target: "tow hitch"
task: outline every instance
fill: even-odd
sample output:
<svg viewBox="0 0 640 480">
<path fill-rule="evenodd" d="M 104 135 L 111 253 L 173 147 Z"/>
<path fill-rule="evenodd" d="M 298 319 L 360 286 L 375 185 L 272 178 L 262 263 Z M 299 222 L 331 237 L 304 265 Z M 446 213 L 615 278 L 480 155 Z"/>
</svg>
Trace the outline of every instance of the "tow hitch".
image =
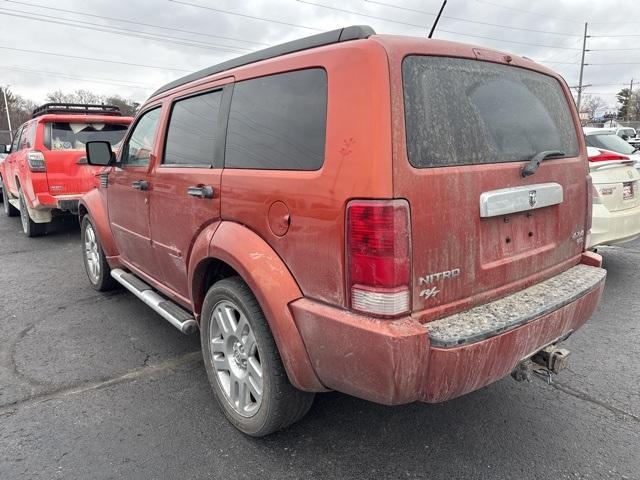
<svg viewBox="0 0 640 480">
<path fill-rule="evenodd" d="M 550 345 L 528 358 L 519 363 L 511 374 L 514 379 L 519 382 L 532 380 L 534 374 L 539 377 L 545 380 L 548 384 L 552 383 L 552 375 L 557 374 L 568 366 L 568 359 L 570 352 L 568 349 L 560 348 L 554 345 Z"/>
</svg>

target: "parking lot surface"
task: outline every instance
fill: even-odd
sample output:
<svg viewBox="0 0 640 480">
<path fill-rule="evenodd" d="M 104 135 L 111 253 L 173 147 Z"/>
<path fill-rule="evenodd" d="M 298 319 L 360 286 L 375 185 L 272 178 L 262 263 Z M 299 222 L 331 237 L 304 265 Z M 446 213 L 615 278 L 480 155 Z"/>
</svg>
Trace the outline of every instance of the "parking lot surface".
<svg viewBox="0 0 640 480">
<path fill-rule="evenodd" d="M 215 404 L 201 361 L 198 335 L 186 337 L 123 289 L 102 295 L 89 287 L 82 264 L 79 228 L 73 219 L 58 223 L 48 236 L 29 240 L 22 235 L 19 218 L 0 217 L 0 479 L 213 478 L 236 479 L 339 478 L 640 479 L 640 242 L 601 249 L 609 275 L 602 303 L 589 323 L 565 343 L 572 352 L 571 365 L 550 386 L 540 381 L 519 384 L 508 378 L 467 396 L 443 404 L 385 407 L 336 393 L 320 394 L 307 417 L 287 430 L 262 439 L 248 438 L 231 427 Z"/>
</svg>

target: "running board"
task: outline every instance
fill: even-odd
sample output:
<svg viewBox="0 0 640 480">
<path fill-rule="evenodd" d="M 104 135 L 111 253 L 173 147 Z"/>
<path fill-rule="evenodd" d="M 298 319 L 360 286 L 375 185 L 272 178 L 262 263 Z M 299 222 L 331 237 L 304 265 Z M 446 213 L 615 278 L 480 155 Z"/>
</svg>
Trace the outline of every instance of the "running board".
<svg viewBox="0 0 640 480">
<path fill-rule="evenodd" d="M 191 313 L 188 312 L 173 302 L 163 297 L 157 293 L 147 284 L 134 275 L 123 270 L 119 269 L 113 269 L 110 274 L 114 279 L 146 304 L 166 320 L 183 333 L 188 334 L 195 332 L 197 328 L 197 324 Z"/>
</svg>

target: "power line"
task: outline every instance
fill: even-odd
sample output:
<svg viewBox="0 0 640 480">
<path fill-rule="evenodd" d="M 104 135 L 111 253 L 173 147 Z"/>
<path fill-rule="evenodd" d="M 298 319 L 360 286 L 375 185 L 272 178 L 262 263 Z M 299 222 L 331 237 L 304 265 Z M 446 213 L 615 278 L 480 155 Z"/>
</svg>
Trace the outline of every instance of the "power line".
<svg viewBox="0 0 640 480">
<path fill-rule="evenodd" d="M 153 86 L 148 84 L 141 84 L 121 82 L 116 79 L 106 79 L 95 77 L 83 77 L 65 74 L 60 72 L 55 72 L 31 69 L 20 66 L 11 66 L 3 67 L 3 68 L 10 71 L 14 71 L 41 76 L 54 77 L 79 81 L 107 84 L 110 85 L 123 87 L 142 88 L 153 88 Z"/>
<path fill-rule="evenodd" d="M 478 3 L 482 3 L 509 10 L 536 16 L 552 19 L 564 21 L 571 23 L 582 23 L 582 22 L 554 16 L 539 13 L 517 8 L 502 5 L 485 0 L 476 0 Z"/>
<path fill-rule="evenodd" d="M 576 48 L 541 44 L 511 40 L 506 40 L 499 38 L 487 36 L 470 34 L 442 29 L 438 29 L 439 32 L 449 33 L 474 38 L 478 38 L 496 41 L 504 43 L 523 45 L 535 46 L 547 48 L 551 48 L 569 50 L 581 50 Z M 313 2 L 306 0 L 297 0 L 298 2 L 341 12 L 379 20 L 392 23 L 410 26 L 424 29 L 426 25 L 421 25 L 394 20 L 362 13 L 355 11 L 334 7 Z M 178 0 L 169 0 L 173 2 Z"/>
<path fill-rule="evenodd" d="M 230 11 L 203 5 L 180 0 L 168 0 L 171 2 L 178 4 L 185 5 L 221 13 L 238 16 L 271 23 L 275 23 L 300 28 L 317 31 L 322 31 L 322 29 L 317 28 L 304 25 L 281 21 L 277 20 L 269 19 L 262 17 L 241 13 Z"/>
<path fill-rule="evenodd" d="M 442 15 L 442 18 L 457 21 L 500 28 L 538 33 L 575 37 L 582 37 L 578 34 L 572 34 L 559 32 L 555 32 L 543 30 L 532 29 L 521 27 L 514 27 L 463 18 L 454 16 Z M 383 2 L 376 0 L 363 0 L 366 2 L 406 11 L 418 13 L 433 16 L 437 15 L 434 13 L 422 10 L 404 7 Z"/>
<path fill-rule="evenodd" d="M 72 22 L 81 22 L 76 20 L 71 20 L 63 21 L 57 17 L 41 14 L 37 14 L 11 9 L 7 10 L 0 10 L 0 15 L 28 19 L 52 24 L 51 23 L 69 26 L 95 31 L 99 31 L 119 35 L 157 41 L 167 43 L 174 45 L 181 45 L 207 49 L 213 49 L 227 51 L 233 53 L 240 53 L 251 50 L 241 47 L 230 47 L 206 43 L 207 42 L 194 41 L 182 38 L 144 32 L 138 32 L 134 30 L 108 26 L 84 21 L 81 23 L 69 23 Z"/>
<path fill-rule="evenodd" d="M 84 60 L 105 63 L 150 68 L 183 72 L 191 72 L 191 70 L 180 69 L 176 68 L 127 62 L 86 57 L 74 55 L 63 54 L 45 51 L 25 49 L 10 47 L 0 46 L 0 49 L 28 53 L 33 53 L 67 58 Z"/>
<path fill-rule="evenodd" d="M 153 24 L 146 23 L 120 18 L 94 14 L 80 11 L 58 8 L 32 3 L 13 0 L 4 0 L 5 2 L 54 11 L 75 14 L 94 18 L 103 19 L 125 23 L 149 27 L 182 33 L 205 36 L 208 37 L 235 41 L 265 46 L 269 44 L 249 40 L 200 32 Z"/>
</svg>

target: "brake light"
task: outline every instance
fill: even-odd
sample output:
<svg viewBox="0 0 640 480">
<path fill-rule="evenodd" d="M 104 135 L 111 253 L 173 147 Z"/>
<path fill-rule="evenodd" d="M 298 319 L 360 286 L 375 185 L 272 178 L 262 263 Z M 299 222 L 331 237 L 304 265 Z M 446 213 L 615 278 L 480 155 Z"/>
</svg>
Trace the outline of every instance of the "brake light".
<svg viewBox="0 0 640 480">
<path fill-rule="evenodd" d="M 410 241 L 409 206 L 405 200 L 357 200 L 349 203 L 347 207 L 346 233 L 347 277 L 347 287 L 351 309 L 383 317 L 394 317 L 408 312 L 410 308 L 410 266 L 409 257 Z"/>
<path fill-rule="evenodd" d="M 619 153 L 603 150 L 598 149 L 599 154 L 594 156 L 588 156 L 588 160 L 592 162 L 606 161 L 621 160 L 629 160 L 629 157 Z"/>
<path fill-rule="evenodd" d="M 28 151 L 27 154 L 27 161 L 29 168 L 32 172 L 42 172 L 46 171 L 45 158 L 43 153 L 39 151 Z"/>
</svg>

